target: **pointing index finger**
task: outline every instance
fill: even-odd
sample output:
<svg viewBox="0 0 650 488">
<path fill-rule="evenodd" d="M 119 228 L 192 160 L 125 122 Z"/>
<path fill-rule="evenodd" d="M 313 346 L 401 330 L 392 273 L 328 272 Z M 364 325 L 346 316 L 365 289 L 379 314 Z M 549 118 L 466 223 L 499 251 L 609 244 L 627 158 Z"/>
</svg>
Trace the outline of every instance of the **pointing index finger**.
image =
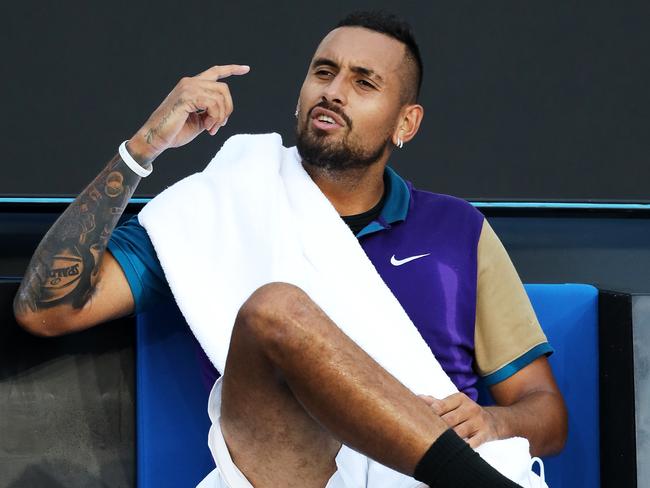
<svg viewBox="0 0 650 488">
<path fill-rule="evenodd" d="M 250 71 L 250 66 L 246 65 L 230 64 L 232 65 L 216 65 L 201 73 L 195 77 L 199 79 L 212 80 L 216 81 L 234 75 L 244 75 Z"/>
</svg>

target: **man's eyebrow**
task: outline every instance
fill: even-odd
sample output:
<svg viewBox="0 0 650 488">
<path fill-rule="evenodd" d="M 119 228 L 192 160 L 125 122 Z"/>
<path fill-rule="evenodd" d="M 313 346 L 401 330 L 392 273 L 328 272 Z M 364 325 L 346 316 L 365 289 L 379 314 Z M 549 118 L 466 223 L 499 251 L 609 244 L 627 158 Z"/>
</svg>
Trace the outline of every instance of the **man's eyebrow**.
<svg viewBox="0 0 650 488">
<path fill-rule="evenodd" d="M 373 78 L 380 82 L 384 81 L 382 77 L 372 69 L 360 66 L 353 66 L 349 69 L 356 73 L 360 74 L 369 78 Z M 312 67 L 323 66 L 328 66 L 334 68 L 339 69 L 340 67 L 338 63 L 328 58 L 315 58 L 312 63 Z"/>
<path fill-rule="evenodd" d="M 312 63 L 312 67 L 321 66 L 328 66 L 334 68 L 339 68 L 339 64 L 334 61 L 328 58 L 318 57 L 320 58 L 315 58 Z"/>
</svg>

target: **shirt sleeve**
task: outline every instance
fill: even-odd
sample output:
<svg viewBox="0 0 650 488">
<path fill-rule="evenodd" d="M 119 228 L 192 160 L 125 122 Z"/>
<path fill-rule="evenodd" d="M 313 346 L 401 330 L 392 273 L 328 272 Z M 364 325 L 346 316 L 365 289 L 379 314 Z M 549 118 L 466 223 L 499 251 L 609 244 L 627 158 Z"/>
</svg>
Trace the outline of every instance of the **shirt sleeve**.
<svg viewBox="0 0 650 488">
<path fill-rule="evenodd" d="M 161 302 L 173 298 L 171 291 L 150 239 L 146 231 L 139 223 L 136 215 L 116 228 L 110 239 L 107 247 L 122 268 L 131 289 L 135 304 L 135 312 L 140 313 Z"/>
<path fill-rule="evenodd" d="M 478 246 L 477 308 L 476 315 L 475 344 L 476 363 L 478 372 L 488 386 L 503 381 L 523 368 L 542 355 L 550 355 L 553 351 L 540 325 L 521 281 L 505 249 L 488 222 L 485 219 Z"/>
</svg>

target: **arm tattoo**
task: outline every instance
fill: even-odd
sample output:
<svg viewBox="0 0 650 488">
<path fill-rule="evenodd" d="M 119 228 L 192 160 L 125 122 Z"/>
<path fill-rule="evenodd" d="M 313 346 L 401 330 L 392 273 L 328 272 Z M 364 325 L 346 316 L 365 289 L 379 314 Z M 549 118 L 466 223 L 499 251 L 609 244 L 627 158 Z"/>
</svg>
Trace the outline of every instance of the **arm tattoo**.
<svg viewBox="0 0 650 488">
<path fill-rule="evenodd" d="M 179 108 L 186 102 L 180 97 L 174 104 L 168 112 L 163 116 L 158 124 L 153 128 L 149 128 L 145 135 L 145 139 L 148 144 L 153 146 L 153 142 L 167 123 L 169 117 Z"/>
<path fill-rule="evenodd" d="M 97 283 L 99 267 L 111 234 L 115 226 L 140 180 L 138 176 L 116 155 L 99 175 L 70 205 L 49 230 L 34 253 L 14 301 L 14 307 L 17 313 L 37 312 L 42 309 L 68 304 L 77 309 L 81 309 L 91 296 Z"/>
</svg>

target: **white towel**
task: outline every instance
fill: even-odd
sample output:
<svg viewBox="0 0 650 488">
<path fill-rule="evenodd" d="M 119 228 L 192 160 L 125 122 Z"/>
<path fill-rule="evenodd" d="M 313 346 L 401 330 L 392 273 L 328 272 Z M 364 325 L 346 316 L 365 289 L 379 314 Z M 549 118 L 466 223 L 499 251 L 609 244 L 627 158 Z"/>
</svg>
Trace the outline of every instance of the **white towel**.
<svg viewBox="0 0 650 488">
<path fill-rule="evenodd" d="M 148 232 L 177 303 L 197 339 L 216 368 L 223 372 L 233 325 L 238 310 L 255 289 L 269 282 L 288 282 L 302 288 L 344 332 L 389 372 L 414 392 L 443 398 L 457 391 L 401 306 L 381 278 L 356 239 L 334 208 L 303 169 L 296 148 L 284 148 L 279 134 L 233 136 L 227 141 L 203 172 L 189 176 L 165 190 L 145 206 L 139 215 L 139 221 Z M 531 460 L 526 439 L 512 439 L 484 444 L 479 450 L 480 455 L 515 482 L 527 487 Z M 390 470 L 371 461 L 379 469 Z"/>
</svg>

